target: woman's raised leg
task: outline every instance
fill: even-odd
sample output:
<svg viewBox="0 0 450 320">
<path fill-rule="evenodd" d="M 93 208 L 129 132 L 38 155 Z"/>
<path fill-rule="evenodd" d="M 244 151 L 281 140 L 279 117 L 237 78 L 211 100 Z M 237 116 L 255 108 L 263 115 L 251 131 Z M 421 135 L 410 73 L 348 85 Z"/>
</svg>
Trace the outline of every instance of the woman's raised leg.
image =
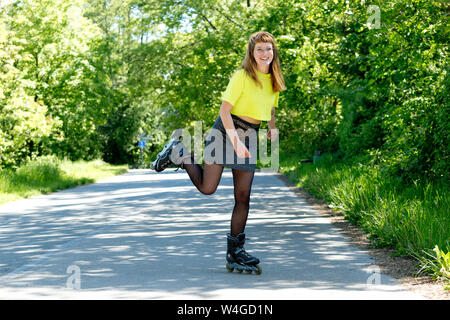
<svg viewBox="0 0 450 320">
<path fill-rule="evenodd" d="M 209 195 L 214 193 L 219 185 L 223 170 L 223 165 L 204 163 L 203 167 L 196 163 L 192 161 L 184 161 L 183 165 L 191 180 L 198 190 L 204 194 Z M 187 164 L 186 162 L 191 162 Z"/>
</svg>

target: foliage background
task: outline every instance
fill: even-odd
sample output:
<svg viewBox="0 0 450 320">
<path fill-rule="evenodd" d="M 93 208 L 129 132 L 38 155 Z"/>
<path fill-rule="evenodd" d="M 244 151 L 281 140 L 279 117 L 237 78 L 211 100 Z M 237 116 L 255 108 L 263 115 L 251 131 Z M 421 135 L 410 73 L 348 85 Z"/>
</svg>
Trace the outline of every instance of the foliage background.
<svg viewBox="0 0 450 320">
<path fill-rule="evenodd" d="M 234 70 L 240 66 L 250 34 L 263 29 L 272 33 L 278 43 L 287 90 L 281 93 L 276 115 L 280 135 L 281 155 L 286 166 L 281 172 L 297 175 L 312 189 L 320 189 L 323 197 L 345 209 L 347 218 L 360 223 L 381 243 L 419 250 L 430 248 L 437 244 L 448 253 L 448 204 L 450 115 L 448 62 L 449 24 L 449 2 L 441 0 L 169 0 L 0 0 L 0 173 L 20 175 L 21 167 L 42 159 L 92 160 L 101 159 L 113 164 L 138 165 L 140 152 L 137 144 L 140 135 L 151 136 L 144 153 L 144 161 L 148 165 L 176 127 L 192 130 L 195 121 L 203 121 L 204 132 L 212 125 L 220 108 L 220 96 Z M 310 169 L 299 165 L 301 159 L 311 158 L 316 150 L 325 153 L 326 167 Z"/>
<path fill-rule="evenodd" d="M 433 0 L 351 1 L 325 0 L 242 1 L 230 0 L 146 0 L 38 0 L 19 0 L 6 2 L 0 8 L 0 109 L 0 167 L 17 167 L 23 162 L 46 154 L 74 160 L 101 158 L 112 163 L 137 163 L 139 154 L 137 143 L 139 134 L 150 134 L 153 138 L 146 150 L 147 163 L 174 128 L 192 126 L 193 121 L 203 121 L 205 129 L 215 120 L 220 104 L 220 96 L 231 74 L 241 64 L 248 36 L 257 30 L 267 30 L 275 36 L 280 48 L 282 65 L 288 89 L 282 93 L 277 117 L 283 148 L 299 156 L 311 156 L 315 149 L 330 153 L 342 161 L 358 161 L 378 168 L 383 173 L 408 181 L 445 178 L 449 171 L 448 30 L 448 2 Z M 373 5 L 379 9 L 379 27 L 374 19 Z"/>
</svg>

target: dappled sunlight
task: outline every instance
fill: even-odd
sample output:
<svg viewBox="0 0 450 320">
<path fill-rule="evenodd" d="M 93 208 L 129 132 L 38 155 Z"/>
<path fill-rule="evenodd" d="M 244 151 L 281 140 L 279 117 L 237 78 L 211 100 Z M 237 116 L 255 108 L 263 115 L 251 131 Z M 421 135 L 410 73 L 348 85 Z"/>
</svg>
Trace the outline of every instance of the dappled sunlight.
<svg viewBox="0 0 450 320">
<path fill-rule="evenodd" d="M 364 252 L 351 246 L 329 222 L 326 217 L 318 215 L 311 206 L 298 197 L 273 175 L 257 173 L 254 180 L 249 218 L 246 230 L 249 240 L 245 248 L 260 259 L 263 272 L 261 276 L 231 273 L 225 271 L 226 234 L 229 230 L 231 214 L 234 203 L 231 171 L 225 171 L 218 189 L 214 195 L 206 196 L 198 192 L 190 182 L 186 173 L 169 170 L 161 174 L 145 170 L 135 170 L 125 175 L 112 178 L 98 184 L 76 188 L 26 201 L 21 201 L 0 207 L 1 230 L 0 241 L 0 296 L 18 295 L 23 297 L 94 298 L 98 297 L 119 299 L 136 297 L 161 299 L 168 298 L 218 298 L 238 290 L 259 290 L 259 297 L 297 299 L 306 290 L 329 292 L 341 290 L 369 293 L 366 282 L 369 275 L 365 270 L 372 262 Z M 67 271 L 68 266 L 78 266 L 80 271 L 80 290 L 68 290 L 66 284 L 70 275 Z M 383 276 L 383 285 L 392 282 Z"/>
</svg>

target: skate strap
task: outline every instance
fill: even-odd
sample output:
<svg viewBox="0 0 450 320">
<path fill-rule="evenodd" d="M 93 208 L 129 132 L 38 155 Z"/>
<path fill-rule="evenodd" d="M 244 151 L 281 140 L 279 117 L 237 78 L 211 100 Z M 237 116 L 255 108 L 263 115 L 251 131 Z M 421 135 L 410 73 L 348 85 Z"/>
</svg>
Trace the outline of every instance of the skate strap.
<svg viewBox="0 0 450 320">
<path fill-rule="evenodd" d="M 245 249 L 241 247 L 239 248 L 235 251 L 235 254 L 238 254 L 242 252 L 242 254 L 246 256 L 246 258 L 250 258 L 251 256 L 244 250 Z"/>
</svg>

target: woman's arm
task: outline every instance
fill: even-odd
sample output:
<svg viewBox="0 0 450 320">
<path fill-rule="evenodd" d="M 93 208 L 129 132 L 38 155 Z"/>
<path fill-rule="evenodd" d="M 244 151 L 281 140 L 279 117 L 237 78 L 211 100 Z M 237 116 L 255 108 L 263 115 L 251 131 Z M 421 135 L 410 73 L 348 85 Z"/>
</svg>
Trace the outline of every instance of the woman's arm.
<svg viewBox="0 0 450 320">
<path fill-rule="evenodd" d="M 275 120 L 275 107 L 272 107 L 271 112 L 271 119 L 268 123 L 269 130 L 270 129 L 276 129 Z"/>
<path fill-rule="evenodd" d="M 268 134 L 268 138 L 272 141 L 275 140 L 278 135 L 278 130 L 276 130 L 275 117 L 275 107 L 272 107 L 271 112 L 271 119 L 268 123 L 269 130 Z"/>
<path fill-rule="evenodd" d="M 223 101 L 219 113 L 224 127 L 233 145 L 235 151 L 238 157 L 243 158 L 250 158 L 250 154 L 248 150 L 245 145 L 241 141 L 239 138 L 236 130 L 230 113 L 233 107 L 231 104 L 226 101 Z"/>
</svg>

